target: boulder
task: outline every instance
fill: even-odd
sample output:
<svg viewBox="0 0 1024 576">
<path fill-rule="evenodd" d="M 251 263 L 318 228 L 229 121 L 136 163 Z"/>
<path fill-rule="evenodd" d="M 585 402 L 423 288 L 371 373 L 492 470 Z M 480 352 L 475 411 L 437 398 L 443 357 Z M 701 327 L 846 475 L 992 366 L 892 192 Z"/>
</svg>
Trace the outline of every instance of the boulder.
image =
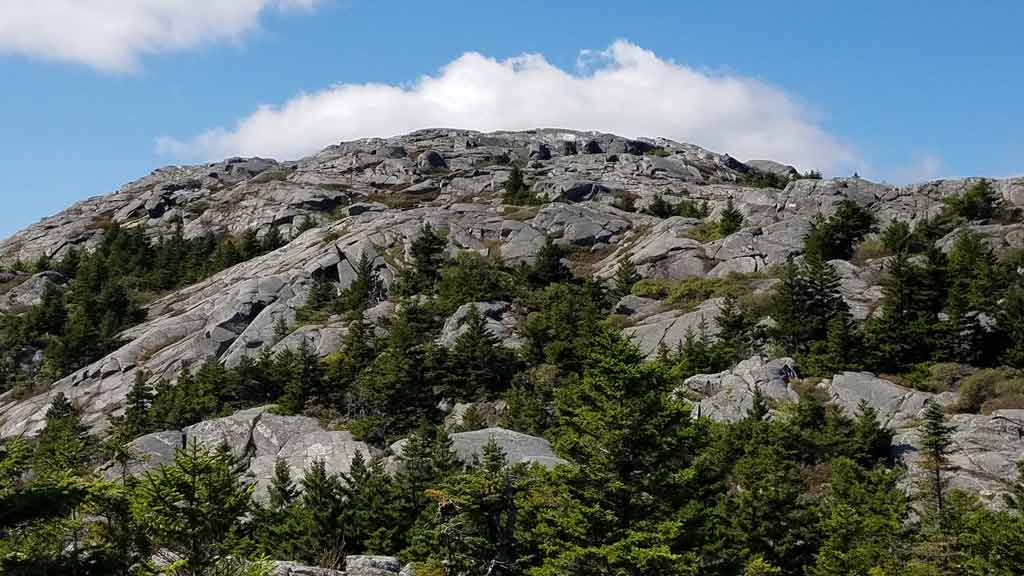
<svg viewBox="0 0 1024 576">
<path fill-rule="evenodd" d="M 647 358 L 654 357 L 662 346 L 674 349 L 689 337 L 700 337 L 703 329 L 704 336 L 715 336 L 718 332 L 717 318 L 720 312 L 724 298 L 713 298 L 703 302 L 691 311 L 672 310 L 653 314 L 642 318 L 632 326 L 626 328 L 621 332 L 635 343 Z M 647 304 L 647 310 L 654 311 L 654 304 Z"/>
<path fill-rule="evenodd" d="M 46 271 L 35 274 L 20 284 L 0 295 L 0 312 L 9 312 L 24 309 L 39 304 L 42 300 L 43 296 L 47 289 L 62 287 L 66 282 L 65 278 L 60 272 Z"/>
<path fill-rule="evenodd" d="M 274 572 L 272 576 L 346 576 L 346 573 L 341 571 L 305 565 L 296 562 L 286 561 L 276 561 L 274 564 Z"/>
<path fill-rule="evenodd" d="M 388 556 L 351 555 L 346 557 L 345 562 L 345 576 L 397 576 L 401 570 L 401 565 L 398 559 L 394 557 Z"/>
<path fill-rule="evenodd" d="M 537 464 L 547 467 L 568 463 L 567 461 L 555 455 L 550 443 L 545 439 L 497 427 L 451 434 L 452 448 L 456 455 L 466 464 L 471 464 L 482 458 L 484 446 L 493 438 L 497 444 L 505 453 L 510 464 L 524 463 Z M 400 458 L 406 442 L 405 438 L 389 446 L 390 457 L 388 463 L 388 470 L 395 470 L 400 467 Z"/>
<path fill-rule="evenodd" d="M 457 430 L 462 424 L 465 417 L 466 413 L 472 409 L 483 419 L 486 427 L 495 427 L 500 424 L 507 406 L 506 402 L 502 400 L 496 401 L 484 401 L 469 403 L 456 403 L 444 419 L 444 426 L 447 430 L 452 431 Z"/>
<path fill-rule="evenodd" d="M 433 150 L 427 150 L 419 155 L 417 159 L 417 167 L 423 170 L 430 170 L 447 168 L 447 163 L 442 155 Z"/>
<path fill-rule="evenodd" d="M 952 437 L 953 444 L 949 459 L 952 468 L 947 474 L 950 487 L 963 489 L 976 494 L 989 506 L 1001 508 L 1005 505 L 1001 496 L 1007 491 L 1007 485 L 1019 480 L 1015 464 L 1024 458 L 1024 409 L 998 410 L 987 415 L 958 414 L 951 417 L 949 423 L 956 427 Z M 893 439 L 894 452 L 898 461 L 907 467 L 908 475 L 906 484 L 909 489 L 922 479 L 926 473 L 922 466 L 922 457 L 920 453 L 921 440 L 919 429 L 913 428 L 898 434 Z"/>
<path fill-rule="evenodd" d="M 511 349 L 516 349 L 522 346 L 523 342 L 519 335 L 515 332 L 516 320 L 512 312 L 512 306 L 510 302 L 495 301 L 467 303 L 459 307 L 445 322 L 437 343 L 447 348 L 452 347 L 457 339 L 466 331 L 465 320 L 473 306 L 484 317 L 488 329 L 494 337 L 498 339 L 503 347 Z"/>
<path fill-rule="evenodd" d="M 766 399 L 774 402 L 798 399 L 798 394 L 788 383 L 797 377 L 794 359 L 784 357 L 768 360 L 760 356 L 754 356 L 739 363 L 731 369 L 719 373 L 695 375 L 685 380 L 682 389 L 676 389 L 677 394 L 697 398 L 697 415 L 710 417 L 715 420 L 733 422 L 743 419 L 751 407 L 755 390 L 759 390 Z"/>
<path fill-rule="evenodd" d="M 349 472 L 352 461 L 360 453 L 367 461 L 375 455 L 367 444 L 356 440 L 346 431 L 325 430 L 317 420 L 302 416 L 286 416 L 274 414 L 269 407 L 260 407 L 240 411 L 228 417 L 207 420 L 180 430 L 163 431 L 145 435 L 130 442 L 128 446 L 137 456 L 123 469 L 115 463 L 108 463 L 101 470 L 106 479 L 118 479 L 124 474 L 135 476 L 172 462 L 175 451 L 193 441 L 211 450 L 226 445 L 241 462 L 244 480 L 255 484 L 254 498 L 260 501 L 265 498 L 274 473 L 274 468 L 278 459 L 285 461 L 289 467 L 292 479 L 300 480 L 315 461 L 323 461 L 328 474 L 344 474 Z"/>
<path fill-rule="evenodd" d="M 916 425 L 918 418 L 923 411 L 927 402 L 934 398 L 944 403 L 952 402 L 953 398 L 947 395 L 937 396 L 933 394 L 906 388 L 866 372 L 844 372 L 822 382 L 817 386 L 827 393 L 833 403 L 841 406 L 849 416 L 853 416 L 860 402 L 865 401 L 877 410 L 880 422 L 883 426 L 893 429 L 901 429 Z"/>
</svg>

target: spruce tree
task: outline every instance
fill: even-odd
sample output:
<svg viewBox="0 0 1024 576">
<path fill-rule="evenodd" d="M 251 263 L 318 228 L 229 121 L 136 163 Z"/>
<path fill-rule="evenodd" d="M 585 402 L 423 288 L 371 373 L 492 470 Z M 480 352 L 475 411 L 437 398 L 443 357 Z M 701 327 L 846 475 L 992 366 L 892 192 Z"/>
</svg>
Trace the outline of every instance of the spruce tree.
<svg viewBox="0 0 1024 576">
<path fill-rule="evenodd" d="M 891 430 L 883 427 L 878 418 L 878 412 L 872 405 L 862 398 L 858 404 L 853 427 L 854 458 L 864 467 L 872 467 L 881 461 L 886 461 L 890 459 L 891 445 L 893 434 Z"/>
<path fill-rule="evenodd" d="M 420 229 L 418 235 L 411 243 L 407 267 L 403 271 L 401 280 L 403 295 L 411 295 L 432 292 L 444 258 L 444 251 L 447 244 L 446 240 L 437 234 L 429 223 L 424 223 Z"/>
<path fill-rule="evenodd" d="M 716 322 L 719 328 L 718 337 L 723 344 L 730 349 L 734 357 L 745 357 L 751 344 L 751 334 L 753 327 L 745 312 L 741 307 L 738 300 L 734 294 L 730 293 L 725 296 L 717 317 Z"/>
<path fill-rule="evenodd" d="M 759 386 L 754 389 L 751 402 L 751 406 L 746 413 L 746 420 L 753 422 L 761 422 L 767 420 L 770 414 L 770 408 L 765 397 L 762 392 Z"/>
<path fill-rule="evenodd" d="M 503 185 L 504 193 L 502 199 L 505 204 L 512 205 L 525 205 L 536 204 L 537 200 L 526 183 L 523 176 L 522 171 L 517 164 L 513 164 L 508 178 Z"/>
<path fill-rule="evenodd" d="M 196 576 L 214 573 L 218 566 L 230 561 L 241 544 L 241 519 L 249 509 L 252 487 L 241 483 L 236 462 L 228 451 L 220 450 L 212 452 L 193 441 L 183 449 L 176 452 L 173 463 L 147 473 L 137 486 L 132 496 L 131 509 L 137 524 L 151 540 L 159 554 L 175 564 L 181 573 Z"/>
<path fill-rule="evenodd" d="M 300 511 L 303 527 L 301 540 L 296 544 L 300 550 L 299 559 L 309 563 L 315 563 L 322 567 L 334 569 L 341 568 L 345 547 L 343 527 L 343 505 L 340 480 L 336 476 L 328 474 L 323 460 L 317 459 L 308 468 L 301 483 L 303 488 L 300 500 Z"/>
<path fill-rule="evenodd" d="M 528 274 L 529 281 L 534 286 L 540 288 L 549 284 L 563 282 L 571 279 L 572 274 L 562 261 L 564 254 L 562 250 L 549 235 L 542 246 L 538 251 L 535 261 Z"/>
<path fill-rule="evenodd" d="M 355 317 L 361 317 L 364 310 L 376 305 L 386 298 L 386 291 L 382 280 L 377 272 L 372 259 L 369 258 L 368 254 L 364 251 L 354 268 L 355 272 L 355 277 L 350 285 L 343 293 L 341 297 L 343 310 L 351 312 Z"/>
<path fill-rule="evenodd" d="M 275 461 L 274 474 L 268 492 L 268 503 L 271 509 L 277 511 L 282 511 L 289 507 L 295 500 L 298 493 L 291 478 L 290 468 L 286 461 L 278 457 Z"/>
<path fill-rule="evenodd" d="M 66 397 L 62 392 L 58 392 L 47 411 L 45 425 L 38 437 L 35 448 L 33 469 L 37 476 L 45 478 L 61 478 L 67 475 L 74 475 L 83 473 L 88 460 L 88 438 L 78 410 Z"/>
<path fill-rule="evenodd" d="M 457 398 L 467 401 L 473 401 L 499 393 L 507 386 L 510 375 L 510 357 L 500 346 L 500 342 L 488 326 L 486 320 L 474 303 L 463 321 L 464 331 L 456 338 L 449 357 L 449 366 L 450 390 Z"/>
<path fill-rule="evenodd" d="M 946 506 L 946 491 L 947 479 L 945 474 L 949 469 L 949 456 L 953 443 L 952 436 L 955 431 L 956 427 L 947 423 L 943 408 L 933 400 L 929 400 L 923 413 L 920 427 L 922 464 L 928 475 L 927 485 L 928 494 L 936 512 L 940 526 L 945 526 Z"/>
<path fill-rule="evenodd" d="M 144 370 L 138 369 L 133 384 L 127 396 L 123 424 L 124 432 L 131 438 L 138 437 L 154 430 L 154 424 L 150 417 L 150 409 L 154 396 L 153 390 L 148 383 L 148 375 Z"/>
<path fill-rule="evenodd" d="M 727 205 L 722 212 L 718 224 L 718 231 L 721 237 L 729 236 L 740 229 L 744 220 L 742 213 L 734 206 L 731 196 L 727 201 Z"/>
<path fill-rule="evenodd" d="M 613 295 L 616 299 L 620 299 L 632 293 L 633 286 L 642 279 L 637 270 L 635 265 L 630 258 L 624 257 L 619 261 L 614 278 L 614 282 Z"/>
<path fill-rule="evenodd" d="M 1017 473 L 1016 481 L 1010 485 L 1010 490 L 1003 496 L 1008 508 L 1014 510 L 1019 514 L 1024 515 L 1024 460 L 1019 460 L 1016 465 Z"/>
</svg>

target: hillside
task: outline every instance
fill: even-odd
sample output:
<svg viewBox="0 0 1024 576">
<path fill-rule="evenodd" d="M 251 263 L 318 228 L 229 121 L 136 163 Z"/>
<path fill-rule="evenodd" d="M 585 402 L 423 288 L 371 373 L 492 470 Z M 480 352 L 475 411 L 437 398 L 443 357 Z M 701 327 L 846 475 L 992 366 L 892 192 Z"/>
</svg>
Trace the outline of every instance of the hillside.
<svg viewBox="0 0 1024 576">
<path fill-rule="evenodd" d="M 397 137 L 340 143 L 302 160 L 231 159 L 208 165 L 162 168 L 107 195 L 87 199 L 0 242 L 0 438 L 49 438 L 66 401 L 83 438 L 117 438 L 136 455 L 124 462 L 97 448 L 75 465 L 114 483 L 175 460 L 175 449 L 191 439 L 211 449 L 225 442 L 260 503 L 272 498 L 283 466 L 296 482 L 311 469 L 343 476 L 342 501 L 356 503 L 360 484 L 398 486 L 357 520 L 347 516 L 347 554 L 396 554 L 428 575 L 441 564 L 451 574 L 861 574 L 900 574 L 904 564 L 956 574 L 1010 574 L 1024 565 L 1019 535 L 1024 439 L 1024 179 L 965 178 L 891 187 L 857 177 L 824 179 L 769 160 L 746 161 L 668 140 L 547 129 L 486 134 L 459 130 L 427 130 Z M 482 469 L 426 473 L 410 501 L 402 500 L 413 450 L 430 452 L 436 429 L 446 430 L 454 460 L 483 459 Z M 299 537 L 248 525 L 244 538 L 272 558 L 340 568 L 312 551 L 266 545 Z M 261 521 L 284 530 L 292 522 L 283 505 Z M 480 529 L 445 542 L 454 525 L 447 513 Z M 427 487 L 444 493 L 440 503 L 419 496 Z M 949 446 L 932 452 L 936 433 Z M 992 559 L 1000 545 L 1014 556 Z"/>
</svg>

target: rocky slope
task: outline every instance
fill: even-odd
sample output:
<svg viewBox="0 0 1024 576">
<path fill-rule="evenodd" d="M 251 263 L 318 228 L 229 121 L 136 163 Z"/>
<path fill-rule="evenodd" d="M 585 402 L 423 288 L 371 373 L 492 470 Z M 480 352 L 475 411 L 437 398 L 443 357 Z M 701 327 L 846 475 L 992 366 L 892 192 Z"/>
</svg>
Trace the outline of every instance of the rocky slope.
<svg viewBox="0 0 1024 576">
<path fill-rule="evenodd" d="M 512 264 L 531 261 L 549 234 L 568 249 L 577 271 L 608 279 L 621 258 L 631 259 L 643 277 L 674 280 L 760 272 L 799 252 L 813 218 L 829 215 L 844 198 L 871 207 L 883 225 L 897 219 L 913 222 L 938 213 L 944 198 L 964 192 L 975 179 L 946 180 L 896 187 L 854 178 L 794 179 L 780 189 L 748 185 L 765 172 L 795 174 L 790 167 L 763 161 L 746 163 L 693 146 L 660 139 L 631 140 L 611 135 L 557 130 L 486 134 L 454 130 L 428 130 L 394 138 L 346 142 L 292 163 L 260 159 L 232 159 L 209 165 L 163 168 L 108 195 L 85 200 L 0 242 L 0 263 L 9 266 L 96 245 L 109 221 L 143 229 L 151 236 L 168 235 L 180 222 L 187 237 L 255 230 L 262 235 L 275 226 L 291 243 L 148 304 L 146 321 L 124 332 L 122 348 L 54 384 L 50 391 L 28 398 L 0 395 L 0 437 L 39 430 L 52 395 L 62 391 L 82 408 L 87 425 L 104 430 L 140 370 L 155 380 L 170 379 L 213 356 L 228 366 L 262 350 L 296 346 L 307 339 L 322 356 L 335 351 L 348 327 L 339 320 L 299 327 L 289 336 L 274 330 L 281 319 L 292 325 L 315 277 L 346 285 L 352 280 L 354 263 L 366 253 L 387 282 L 402 265 L 408 247 L 424 221 L 447 234 L 448 250 L 494 254 Z M 628 296 L 619 306 L 627 334 L 649 355 L 662 344 L 673 346 L 702 324 L 712 333 L 719 303 L 713 299 L 685 309 L 673 309 L 656 300 Z M 971 417 L 962 427 L 965 461 L 979 469 L 977 478 L 1001 475 L 1010 459 L 1023 456 L 1011 430 L 1024 426 L 1021 413 Z M 789 369 L 786 360 L 751 359 L 727 374 L 692 378 L 687 385 L 705 413 L 728 419 L 742 412 L 757 374 Z M 843 374 L 822 385 L 846 409 L 862 396 L 878 406 L 910 446 L 921 393 L 893 389 L 872 376 Z M 705 201 L 714 217 L 731 200 L 745 217 L 742 229 L 722 239 L 702 242 L 692 233 L 700 221 L 682 217 L 659 218 L 620 208 L 649 206 L 658 195 L 668 202 Z M 880 298 L 879 261 L 860 265 L 836 261 L 845 294 L 857 319 L 869 317 Z M 544 202 L 537 207 L 503 207 L 500 194 L 513 162 L 523 165 L 526 181 Z M 493 330 L 511 349 L 519 345 L 514 308 L 506 302 L 480 303 Z M 1024 245 L 1024 224 L 979 226 L 976 230 L 999 252 Z M 0 306 L 31 304 L 47 282 L 60 282 L 58 277 L 35 277 L 16 292 L 0 295 Z M 1024 207 L 1024 178 L 993 180 L 993 188 L 1008 205 Z M 331 434 L 297 419 L 284 425 L 299 436 L 294 451 L 308 453 L 312 435 Z M 784 398 L 794 395 L 783 372 L 765 379 L 770 396 Z M 340 436 L 324 443 L 349 455 L 363 448 Z M 372 321 L 387 317 L 395 308 L 387 301 L 369 312 Z M 170 446 L 181 436 L 175 431 L 146 441 Z M 460 326 L 456 317 L 446 329 L 441 342 L 452 342 Z M 275 455 L 289 444 L 282 440 L 273 450 Z M 257 465 L 253 472 L 260 479 L 265 470 Z"/>
</svg>

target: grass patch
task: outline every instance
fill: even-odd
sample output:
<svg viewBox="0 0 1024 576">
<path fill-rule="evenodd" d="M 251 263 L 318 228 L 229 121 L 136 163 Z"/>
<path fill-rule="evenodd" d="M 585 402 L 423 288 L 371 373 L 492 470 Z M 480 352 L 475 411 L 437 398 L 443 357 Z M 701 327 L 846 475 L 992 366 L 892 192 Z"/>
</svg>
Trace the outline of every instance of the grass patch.
<svg viewBox="0 0 1024 576">
<path fill-rule="evenodd" d="M 635 296 L 664 300 L 674 309 L 691 310 L 706 300 L 731 295 L 741 300 L 753 298 L 753 281 L 763 278 L 763 274 L 755 273 L 753 274 L 731 274 L 723 278 L 695 277 L 674 281 L 651 279 L 643 279 L 634 285 L 632 292 Z"/>
<path fill-rule="evenodd" d="M 684 232 L 684 237 L 690 238 L 702 242 L 707 242 L 720 239 L 723 237 L 718 221 L 705 220 L 699 224 L 689 229 Z"/>
</svg>

